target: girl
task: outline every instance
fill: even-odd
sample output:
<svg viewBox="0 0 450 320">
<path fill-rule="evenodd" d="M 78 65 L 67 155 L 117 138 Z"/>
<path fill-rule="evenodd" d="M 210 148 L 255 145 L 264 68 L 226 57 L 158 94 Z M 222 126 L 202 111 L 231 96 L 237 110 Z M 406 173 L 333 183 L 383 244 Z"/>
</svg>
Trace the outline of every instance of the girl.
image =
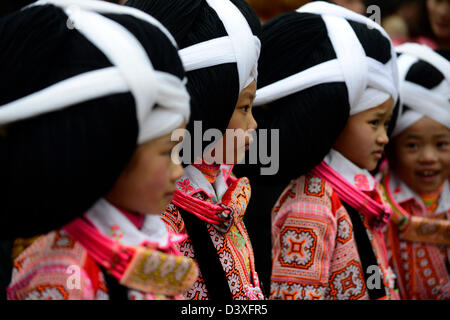
<svg viewBox="0 0 450 320">
<path fill-rule="evenodd" d="M 127 4 L 141 9 L 153 15 L 163 22 L 174 35 L 181 47 L 180 54 L 187 72 L 188 82 L 187 87 L 192 99 L 192 117 L 187 129 L 194 138 L 199 125 L 204 129 L 216 129 L 223 133 L 229 129 L 211 152 L 193 152 L 195 163 L 187 167 L 182 178 L 177 181 L 177 189 L 172 202 L 161 216 L 172 232 L 187 234 L 189 238 L 180 243 L 180 250 L 187 256 L 195 258 L 199 265 L 200 276 L 186 294 L 187 299 L 212 299 L 216 300 L 237 299 L 262 299 L 262 295 L 254 264 L 253 251 L 244 224 L 243 219 L 250 196 L 250 186 L 247 178 L 238 179 L 231 176 L 233 164 L 238 163 L 251 141 L 250 132 L 257 128 L 251 110 L 256 87 L 256 75 L 260 44 L 257 36 L 260 26 L 257 16 L 243 0 L 223 1 L 216 0 L 150 1 L 130 0 Z M 237 144 L 233 135 L 239 129 L 246 134 L 236 136 Z"/>
<path fill-rule="evenodd" d="M 99 1 L 68 1 L 39 2 L 2 20 L 2 34 L 15 60 L 8 67 L 10 94 L 5 99 L 7 104 L 0 107 L 0 123 L 6 126 L 1 146 L 10 155 L 6 178 L 8 193 L 17 197 L 16 185 L 23 182 L 18 176 L 24 175 L 33 186 L 39 177 L 42 188 L 33 190 L 44 198 L 30 204 L 19 202 L 5 208 L 21 213 L 24 207 L 30 206 L 47 219 L 50 214 L 45 209 L 66 216 L 81 214 L 78 210 L 86 209 L 85 214 L 39 238 L 15 259 L 12 280 L 7 290 L 9 299 L 143 299 L 180 298 L 197 277 L 197 268 L 193 260 L 181 256 L 173 244 L 183 238 L 169 233 L 157 214 L 168 204 L 174 189 L 174 182 L 182 173 L 182 168 L 172 163 L 171 150 L 174 144 L 170 139 L 172 130 L 185 125 L 189 115 L 189 97 L 183 83 L 183 70 L 172 38 L 166 29 L 151 17 L 138 11 Z M 57 208 L 50 200 L 61 201 L 60 196 L 68 203 Z M 17 86 L 25 71 L 29 77 L 23 86 Z M 40 226 L 25 226 L 37 233 Z M 29 197 L 28 187 L 20 195 Z M 28 54 L 34 48 L 32 60 Z M 18 42 L 26 36 L 30 40 Z M 64 209 L 73 206 L 73 212 Z M 19 165 L 24 172 L 17 171 Z"/>
<path fill-rule="evenodd" d="M 394 139 L 387 148 L 390 169 L 386 164 L 380 177 L 386 195 L 394 211 L 393 217 L 385 236 L 388 248 L 391 252 L 391 261 L 397 275 L 402 299 L 450 299 L 449 271 L 450 243 L 448 235 L 450 224 L 448 220 L 450 212 L 450 192 L 449 188 L 450 158 L 450 62 L 426 46 L 409 43 L 396 48 L 400 55 L 398 61 L 401 83 L 400 95 L 404 110 L 401 114 L 393 134 Z"/>
<path fill-rule="evenodd" d="M 255 105 L 265 105 L 257 110 L 256 115 L 261 127 L 280 130 L 280 172 L 267 181 L 281 183 L 293 178 L 274 206 L 272 214 L 272 242 L 271 299 L 389 299 L 395 297 L 392 278 L 380 229 L 390 217 L 381 202 L 374 179 L 368 171 L 374 170 L 388 140 L 387 129 L 397 96 L 395 53 L 388 37 L 380 26 L 366 18 L 339 6 L 323 2 L 315 2 L 301 7 L 298 11 L 281 15 L 263 26 L 259 84 Z"/>
</svg>

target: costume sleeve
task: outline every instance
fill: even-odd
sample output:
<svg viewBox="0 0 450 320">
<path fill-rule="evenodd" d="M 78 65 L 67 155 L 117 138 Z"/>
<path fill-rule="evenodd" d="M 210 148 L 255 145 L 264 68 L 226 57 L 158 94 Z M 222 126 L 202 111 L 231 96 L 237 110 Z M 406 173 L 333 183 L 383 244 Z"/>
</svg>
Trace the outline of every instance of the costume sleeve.
<svg viewBox="0 0 450 320">
<path fill-rule="evenodd" d="M 334 251 L 336 239 L 336 220 L 332 211 L 331 201 L 325 201 L 327 197 L 322 195 L 320 198 L 306 197 L 302 201 L 297 198 L 285 203 L 274 217 L 273 222 L 273 249 L 272 254 L 271 299 L 295 300 L 306 299 L 311 300 L 325 298 L 330 275 L 330 266 Z"/>
<path fill-rule="evenodd" d="M 22 269 L 18 269 L 21 262 L 16 260 L 11 285 L 7 288 L 8 298 L 11 300 L 91 300 L 96 299 L 92 282 L 86 271 L 75 261 L 71 261 L 67 259 L 61 261 L 57 259 L 51 260 L 37 259 L 37 261 L 30 260 Z"/>
</svg>

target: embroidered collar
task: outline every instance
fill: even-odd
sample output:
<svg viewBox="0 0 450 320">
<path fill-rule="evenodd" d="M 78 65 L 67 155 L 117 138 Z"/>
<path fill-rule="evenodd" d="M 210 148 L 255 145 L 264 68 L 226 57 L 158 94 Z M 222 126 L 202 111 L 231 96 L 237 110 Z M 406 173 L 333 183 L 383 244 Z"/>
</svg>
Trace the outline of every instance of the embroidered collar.
<svg viewBox="0 0 450 320">
<path fill-rule="evenodd" d="M 82 218 L 76 218 L 62 228 L 67 232 L 84 247 L 95 262 L 102 266 L 119 281 L 119 283 L 129 289 L 128 295 L 134 290 L 151 293 L 170 295 L 179 295 L 192 286 L 198 275 L 198 268 L 193 260 L 182 255 L 174 244 L 186 239 L 186 235 L 170 234 L 158 215 L 147 215 L 141 230 L 137 229 L 135 225 L 118 209 L 104 199 L 100 199 Z"/>
<path fill-rule="evenodd" d="M 346 158 L 339 152 L 333 149 L 331 149 L 329 153 L 325 156 L 324 161 L 333 169 L 337 172 L 348 182 L 358 189 L 362 191 L 370 192 L 374 190 L 376 186 L 376 182 L 375 178 L 371 175 L 369 171 L 365 169 L 361 169 L 352 162 Z"/>
<path fill-rule="evenodd" d="M 425 205 L 419 195 L 418 195 L 404 182 L 391 170 L 390 171 L 391 178 L 389 182 L 389 186 L 392 192 L 393 197 L 399 204 L 404 203 L 411 200 L 415 200 L 419 204 L 425 208 Z M 440 196 L 438 206 L 435 212 L 437 214 L 450 211 L 450 185 L 448 180 L 446 180 Z"/>
<path fill-rule="evenodd" d="M 214 183 L 212 185 L 201 171 L 194 166 L 190 165 L 184 169 L 184 175 L 177 181 L 176 186 L 179 190 L 189 195 L 197 194 L 198 192 L 202 192 L 210 198 L 215 204 L 220 202 L 222 197 L 228 188 L 227 180 L 231 172 L 230 166 L 226 165 L 221 165 L 220 172 L 217 177 Z"/>
<path fill-rule="evenodd" d="M 226 193 L 229 188 L 229 182 L 233 185 L 238 179 L 230 177 L 233 166 L 221 165 L 220 169 L 220 173 L 213 185 L 198 169 L 191 165 L 185 168 L 183 177 L 176 182 L 177 190 L 175 191 L 172 203 L 195 215 L 206 222 L 211 224 L 218 230 L 223 233 L 229 231 L 233 217 L 233 210 L 222 202 L 222 198 Z M 205 201 L 199 192 L 205 194 L 212 202 Z"/>
<path fill-rule="evenodd" d="M 171 242 L 176 241 L 179 236 L 170 235 L 165 224 L 161 219 L 159 215 L 151 214 L 146 214 L 142 227 L 140 230 L 117 208 L 104 199 L 100 199 L 84 216 L 90 222 L 103 234 L 127 246 L 138 246 L 146 243 L 150 243 L 159 248 L 164 250 L 168 248 Z"/>
</svg>

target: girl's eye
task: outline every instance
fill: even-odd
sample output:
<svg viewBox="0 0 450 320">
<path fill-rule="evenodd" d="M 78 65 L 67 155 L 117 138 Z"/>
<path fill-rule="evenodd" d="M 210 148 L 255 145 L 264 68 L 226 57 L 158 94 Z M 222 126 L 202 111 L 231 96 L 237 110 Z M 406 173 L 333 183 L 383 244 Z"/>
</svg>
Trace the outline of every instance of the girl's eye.
<svg viewBox="0 0 450 320">
<path fill-rule="evenodd" d="M 416 143 L 408 143 L 406 144 L 406 148 L 407 148 L 411 150 L 416 150 L 418 148 L 418 144 Z"/>
<path fill-rule="evenodd" d="M 246 114 L 250 108 L 251 107 L 247 105 L 242 107 L 241 106 L 241 110 L 243 110 Z"/>
<path fill-rule="evenodd" d="M 437 142 L 436 146 L 439 148 L 444 148 L 450 145 L 449 144 L 447 141 L 440 141 L 438 142 Z"/>
<path fill-rule="evenodd" d="M 368 123 L 374 126 L 378 126 L 379 124 L 379 120 L 373 120 Z"/>
</svg>

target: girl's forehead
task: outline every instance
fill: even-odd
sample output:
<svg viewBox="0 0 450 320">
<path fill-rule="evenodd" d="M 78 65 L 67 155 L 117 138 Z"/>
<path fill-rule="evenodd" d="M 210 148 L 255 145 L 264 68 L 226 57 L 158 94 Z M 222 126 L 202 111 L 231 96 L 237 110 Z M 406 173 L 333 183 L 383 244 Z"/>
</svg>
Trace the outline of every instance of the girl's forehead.
<svg viewBox="0 0 450 320">
<path fill-rule="evenodd" d="M 357 113 L 350 117 L 357 117 L 361 118 L 372 117 L 379 117 L 377 118 L 389 117 L 392 115 L 394 108 L 394 101 L 391 97 L 383 103 L 373 108 Z"/>
<path fill-rule="evenodd" d="M 422 136 L 439 137 L 443 136 L 449 138 L 450 138 L 450 129 L 438 122 L 428 117 L 425 116 L 419 120 L 406 129 L 401 136 L 408 137 Z"/>
<path fill-rule="evenodd" d="M 431 134 L 441 134 L 445 133 L 449 134 L 450 133 L 450 129 L 445 126 L 441 123 L 426 116 L 424 116 L 419 120 L 414 123 L 405 130 L 405 132 L 427 132 Z"/>
</svg>

